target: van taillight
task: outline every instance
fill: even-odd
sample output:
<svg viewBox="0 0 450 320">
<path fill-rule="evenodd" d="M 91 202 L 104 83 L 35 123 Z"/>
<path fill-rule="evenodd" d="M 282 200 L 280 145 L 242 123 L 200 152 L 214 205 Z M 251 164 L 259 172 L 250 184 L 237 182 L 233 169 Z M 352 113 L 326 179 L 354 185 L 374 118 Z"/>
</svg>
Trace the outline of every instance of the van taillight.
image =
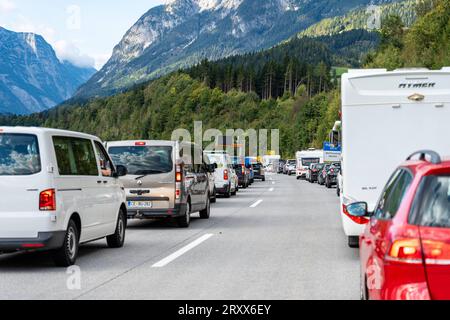
<svg viewBox="0 0 450 320">
<path fill-rule="evenodd" d="M 55 211 L 56 209 L 56 194 L 55 189 L 47 189 L 49 190 L 45 190 L 40 193 L 39 202 L 39 210 L 44 211 Z"/>
<path fill-rule="evenodd" d="M 146 142 L 135 142 L 135 146 L 146 146 Z"/>
<path fill-rule="evenodd" d="M 224 180 L 228 180 L 229 179 L 228 170 L 224 170 Z"/>
<path fill-rule="evenodd" d="M 181 165 L 177 165 L 176 168 L 176 182 L 182 182 L 182 169 Z"/>
</svg>

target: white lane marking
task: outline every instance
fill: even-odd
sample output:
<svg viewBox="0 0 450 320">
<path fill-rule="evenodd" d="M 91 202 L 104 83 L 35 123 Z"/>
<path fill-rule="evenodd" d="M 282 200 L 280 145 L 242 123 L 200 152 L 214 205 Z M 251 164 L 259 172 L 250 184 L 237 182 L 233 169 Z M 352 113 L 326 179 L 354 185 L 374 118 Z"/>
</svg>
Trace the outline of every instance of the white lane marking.
<svg viewBox="0 0 450 320">
<path fill-rule="evenodd" d="M 182 255 L 193 249 L 213 236 L 213 234 L 206 234 L 189 244 L 177 251 L 153 265 L 152 268 L 161 268 L 167 265 Z"/>
<path fill-rule="evenodd" d="M 256 207 L 263 202 L 262 198 L 261 200 L 259 200 L 250 206 L 250 208 L 255 208 Z"/>
<path fill-rule="evenodd" d="M 270 188 L 269 191 L 269 192 L 273 192 L 274 190 L 274 188 Z"/>
<path fill-rule="evenodd" d="M 272 185 L 275 185 L 275 181 L 274 182 L 273 180 Z"/>
</svg>

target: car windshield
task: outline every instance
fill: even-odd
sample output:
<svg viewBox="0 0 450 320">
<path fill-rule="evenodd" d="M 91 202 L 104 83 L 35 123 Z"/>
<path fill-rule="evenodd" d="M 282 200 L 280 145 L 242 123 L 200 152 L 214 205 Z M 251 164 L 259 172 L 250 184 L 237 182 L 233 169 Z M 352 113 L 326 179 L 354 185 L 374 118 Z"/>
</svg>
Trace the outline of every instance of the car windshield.
<svg viewBox="0 0 450 320">
<path fill-rule="evenodd" d="M 173 172 L 172 147 L 168 146 L 122 146 L 118 147 L 109 147 L 109 153 L 115 165 L 122 165 L 126 167 L 129 175 L 144 175 L 168 173 Z"/>
<path fill-rule="evenodd" d="M 0 176 L 32 175 L 41 171 L 41 165 L 38 141 L 37 137 L 35 135 L 21 134 L 14 134 L 2 133 L 0 136 Z"/>
<path fill-rule="evenodd" d="M 419 209 L 417 213 L 417 224 L 429 227 L 433 227 L 450 228 L 450 176 L 429 176 L 424 179 L 421 189 L 422 190 L 419 203 Z"/>
</svg>

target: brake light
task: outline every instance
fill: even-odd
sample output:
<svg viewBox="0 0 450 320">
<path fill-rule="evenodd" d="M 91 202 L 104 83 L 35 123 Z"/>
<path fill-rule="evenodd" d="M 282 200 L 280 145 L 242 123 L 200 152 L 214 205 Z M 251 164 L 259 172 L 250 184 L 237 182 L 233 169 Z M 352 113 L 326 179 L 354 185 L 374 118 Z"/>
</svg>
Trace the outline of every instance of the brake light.
<svg viewBox="0 0 450 320">
<path fill-rule="evenodd" d="M 347 205 L 344 204 L 342 205 L 343 213 L 347 216 L 353 221 L 358 224 L 363 225 L 368 223 L 369 221 L 370 220 L 364 217 L 357 217 L 349 214 L 348 210 L 347 209 Z"/>
<path fill-rule="evenodd" d="M 136 141 L 135 146 L 145 146 L 146 144 L 146 142 L 137 142 Z"/>
<path fill-rule="evenodd" d="M 450 265 L 450 244 L 445 242 L 430 240 L 422 240 L 422 246 L 425 260 L 426 264 L 445 265 Z"/>
<path fill-rule="evenodd" d="M 395 240 L 392 244 L 388 254 L 388 260 L 406 263 L 418 264 L 422 263 L 422 255 L 421 248 L 420 239 L 398 239 L 400 240 Z"/>
<path fill-rule="evenodd" d="M 181 165 L 177 165 L 176 168 L 176 182 L 182 182 L 182 169 Z"/>
<path fill-rule="evenodd" d="M 245 175 L 245 169 L 246 168 L 242 167 L 242 174 Z"/>
<path fill-rule="evenodd" d="M 39 202 L 39 210 L 42 211 L 55 211 L 56 209 L 56 194 L 55 189 L 50 189 L 43 191 L 40 193 Z"/>
<path fill-rule="evenodd" d="M 224 180 L 228 180 L 229 178 L 228 170 L 224 170 Z"/>
</svg>

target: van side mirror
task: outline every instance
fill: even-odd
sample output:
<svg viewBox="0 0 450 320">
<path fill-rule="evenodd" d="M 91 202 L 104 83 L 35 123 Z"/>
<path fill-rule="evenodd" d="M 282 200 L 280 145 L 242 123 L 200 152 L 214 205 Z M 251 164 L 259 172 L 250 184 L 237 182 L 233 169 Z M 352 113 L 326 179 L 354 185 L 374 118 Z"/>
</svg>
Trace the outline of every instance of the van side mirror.
<svg viewBox="0 0 450 320">
<path fill-rule="evenodd" d="M 116 171 L 115 175 L 116 179 L 118 177 L 122 177 L 127 175 L 128 173 L 128 171 L 126 167 L 122 165 L 117 165 L 116 167 Z"/>
<path fill-rule="evenodd" d="M 367 217 L 369 216 L 368 209 L 368 204 L 365 202 L 356 202 L 358 203 L 353 203 L 347 206 L 347 211 L 351 216 L 358 217 Z"/>
</svg>

